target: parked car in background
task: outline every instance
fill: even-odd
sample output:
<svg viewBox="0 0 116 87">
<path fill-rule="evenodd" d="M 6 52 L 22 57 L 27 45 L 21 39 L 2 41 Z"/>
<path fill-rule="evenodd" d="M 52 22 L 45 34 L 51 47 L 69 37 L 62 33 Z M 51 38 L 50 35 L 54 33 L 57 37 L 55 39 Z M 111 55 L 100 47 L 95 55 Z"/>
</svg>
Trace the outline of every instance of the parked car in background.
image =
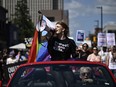
<svg viewBox="0 0 116 87">
<path fill-rule="evenodd" d="M 19 67 L 18 68 L 9 81 L 7 85 L 7 87 L 116 87 L 116 78 L 115 80 L 114 76 L 108 68 L 108 67 L 100 63 L 93 62 L 71 61 L 52 61 L 48 62 L 42 62 L 30 63 L 24 64 Z"/>
</svg>

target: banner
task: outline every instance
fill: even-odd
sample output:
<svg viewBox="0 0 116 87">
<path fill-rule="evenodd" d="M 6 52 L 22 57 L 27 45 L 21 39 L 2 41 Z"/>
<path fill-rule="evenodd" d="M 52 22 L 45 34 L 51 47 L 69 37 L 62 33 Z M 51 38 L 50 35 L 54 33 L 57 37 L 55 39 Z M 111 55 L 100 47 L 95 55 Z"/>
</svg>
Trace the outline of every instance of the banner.
<svg viewBox="0 0 116 87">
<path fill-rule="evenodd" d="M 9 64 L 2 67 L 5 67 L 3 69 L 5 80 L 8 81 L 12 76 L 18 67 L 22 64 L 26 63 L 28 61 L 21 61 L 23 62 L 18 62 L 13 64 Z"/>
</svg>

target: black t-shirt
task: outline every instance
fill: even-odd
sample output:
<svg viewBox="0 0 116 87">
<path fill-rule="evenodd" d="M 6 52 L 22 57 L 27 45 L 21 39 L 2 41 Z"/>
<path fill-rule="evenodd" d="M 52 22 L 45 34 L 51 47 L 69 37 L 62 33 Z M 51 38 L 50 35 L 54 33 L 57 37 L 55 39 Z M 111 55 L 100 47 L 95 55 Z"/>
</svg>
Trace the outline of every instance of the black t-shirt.
<svg viewBox="0 0 116 87">
<path fill-rule="evenodd" d="M 87 61 L 87 57 L 92 53 L 88 50 L 86 51 L 81 51 L 80 53 L 80 57 L 79 54 L 77 54 L 76 59 L 76 60 Z"/>
<path fill-rule="evenodd" d="M 48 44 L 48 52 L 49 52 L 51 56 L 51 60 L 66 60 L 70 58 L 71 58 L 71 54 L 73 58 L 74 57 L 75 57 L 76 48 L 76 44 L 75 44 L 74 40 L 67 38 L 65 40 L 61 40 L 56 37 L 53 37 L 49 39 Z"/>
<path fill-rule="evenodd" d="M 87 57 L 90 55 L 90 51 L 86 50 L 88 51 L 82 51 L 81 58 L 83 61 L 87 61 Z"/>
</svg>

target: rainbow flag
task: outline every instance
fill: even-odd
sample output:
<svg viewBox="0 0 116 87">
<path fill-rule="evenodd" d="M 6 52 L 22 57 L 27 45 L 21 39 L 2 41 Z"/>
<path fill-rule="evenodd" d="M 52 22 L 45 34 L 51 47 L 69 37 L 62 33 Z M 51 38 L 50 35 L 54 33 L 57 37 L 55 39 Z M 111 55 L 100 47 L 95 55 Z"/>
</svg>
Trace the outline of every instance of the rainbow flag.
<svg viewBox="0 0 116 87">
<path fill-rule="evenodd" d="M 29 63 L 33 62 L 46 61 L 50 58 L 50 56 L 48 52 L 47 47 L 48 42 L 47 41 L 45 42 L 41 42 L 40 40 L 41 36 L 39 32 L 41 32 L 45 30 L 46 29 L 46 25 L 49 29 L 55 29 L 55 28 L 54 24 L 43 15 L 42 18 L 42 20 L 41 21 L 37 23 L 34 35 L 31 48 L 29 53 L 28 62 Z"/>
<path fill-rule="evenodd" d="M 45 61 L 49 60 L 50 55 L 49 54 L 47 48 L 48 43 L 46 42 L 42 42 L 44 43 L 39 44 L 39 50 L 37 54 L 36 60 L 37 62 L 40 61 Z"/>
</svg>

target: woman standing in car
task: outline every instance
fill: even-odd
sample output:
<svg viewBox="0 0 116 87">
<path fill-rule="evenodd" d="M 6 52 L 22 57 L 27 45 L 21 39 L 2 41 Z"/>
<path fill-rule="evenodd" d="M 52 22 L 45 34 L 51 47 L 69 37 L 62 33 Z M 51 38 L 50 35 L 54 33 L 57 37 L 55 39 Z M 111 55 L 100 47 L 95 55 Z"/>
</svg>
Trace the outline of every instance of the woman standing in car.
<svg viewBox="0 0 116 87">
<path fill-rule="evenodd" d="M 75 56 L 76 49 L 76 45 L 74 41 L 74 40 L 68 38 L 68 36 L 67 36 L 69 28 L 68 27 L 64 22 L 57 22 L 55 26 L 55 29 L 53 34 L 49 40 L 48 43 L 48 48 L 47 46 L 49 54 L 51 55 L 51 59 L 52 61 L 61 60 L 67 60 L 71 58 L 71 57 L 74 58 Z"/>
</svg>

